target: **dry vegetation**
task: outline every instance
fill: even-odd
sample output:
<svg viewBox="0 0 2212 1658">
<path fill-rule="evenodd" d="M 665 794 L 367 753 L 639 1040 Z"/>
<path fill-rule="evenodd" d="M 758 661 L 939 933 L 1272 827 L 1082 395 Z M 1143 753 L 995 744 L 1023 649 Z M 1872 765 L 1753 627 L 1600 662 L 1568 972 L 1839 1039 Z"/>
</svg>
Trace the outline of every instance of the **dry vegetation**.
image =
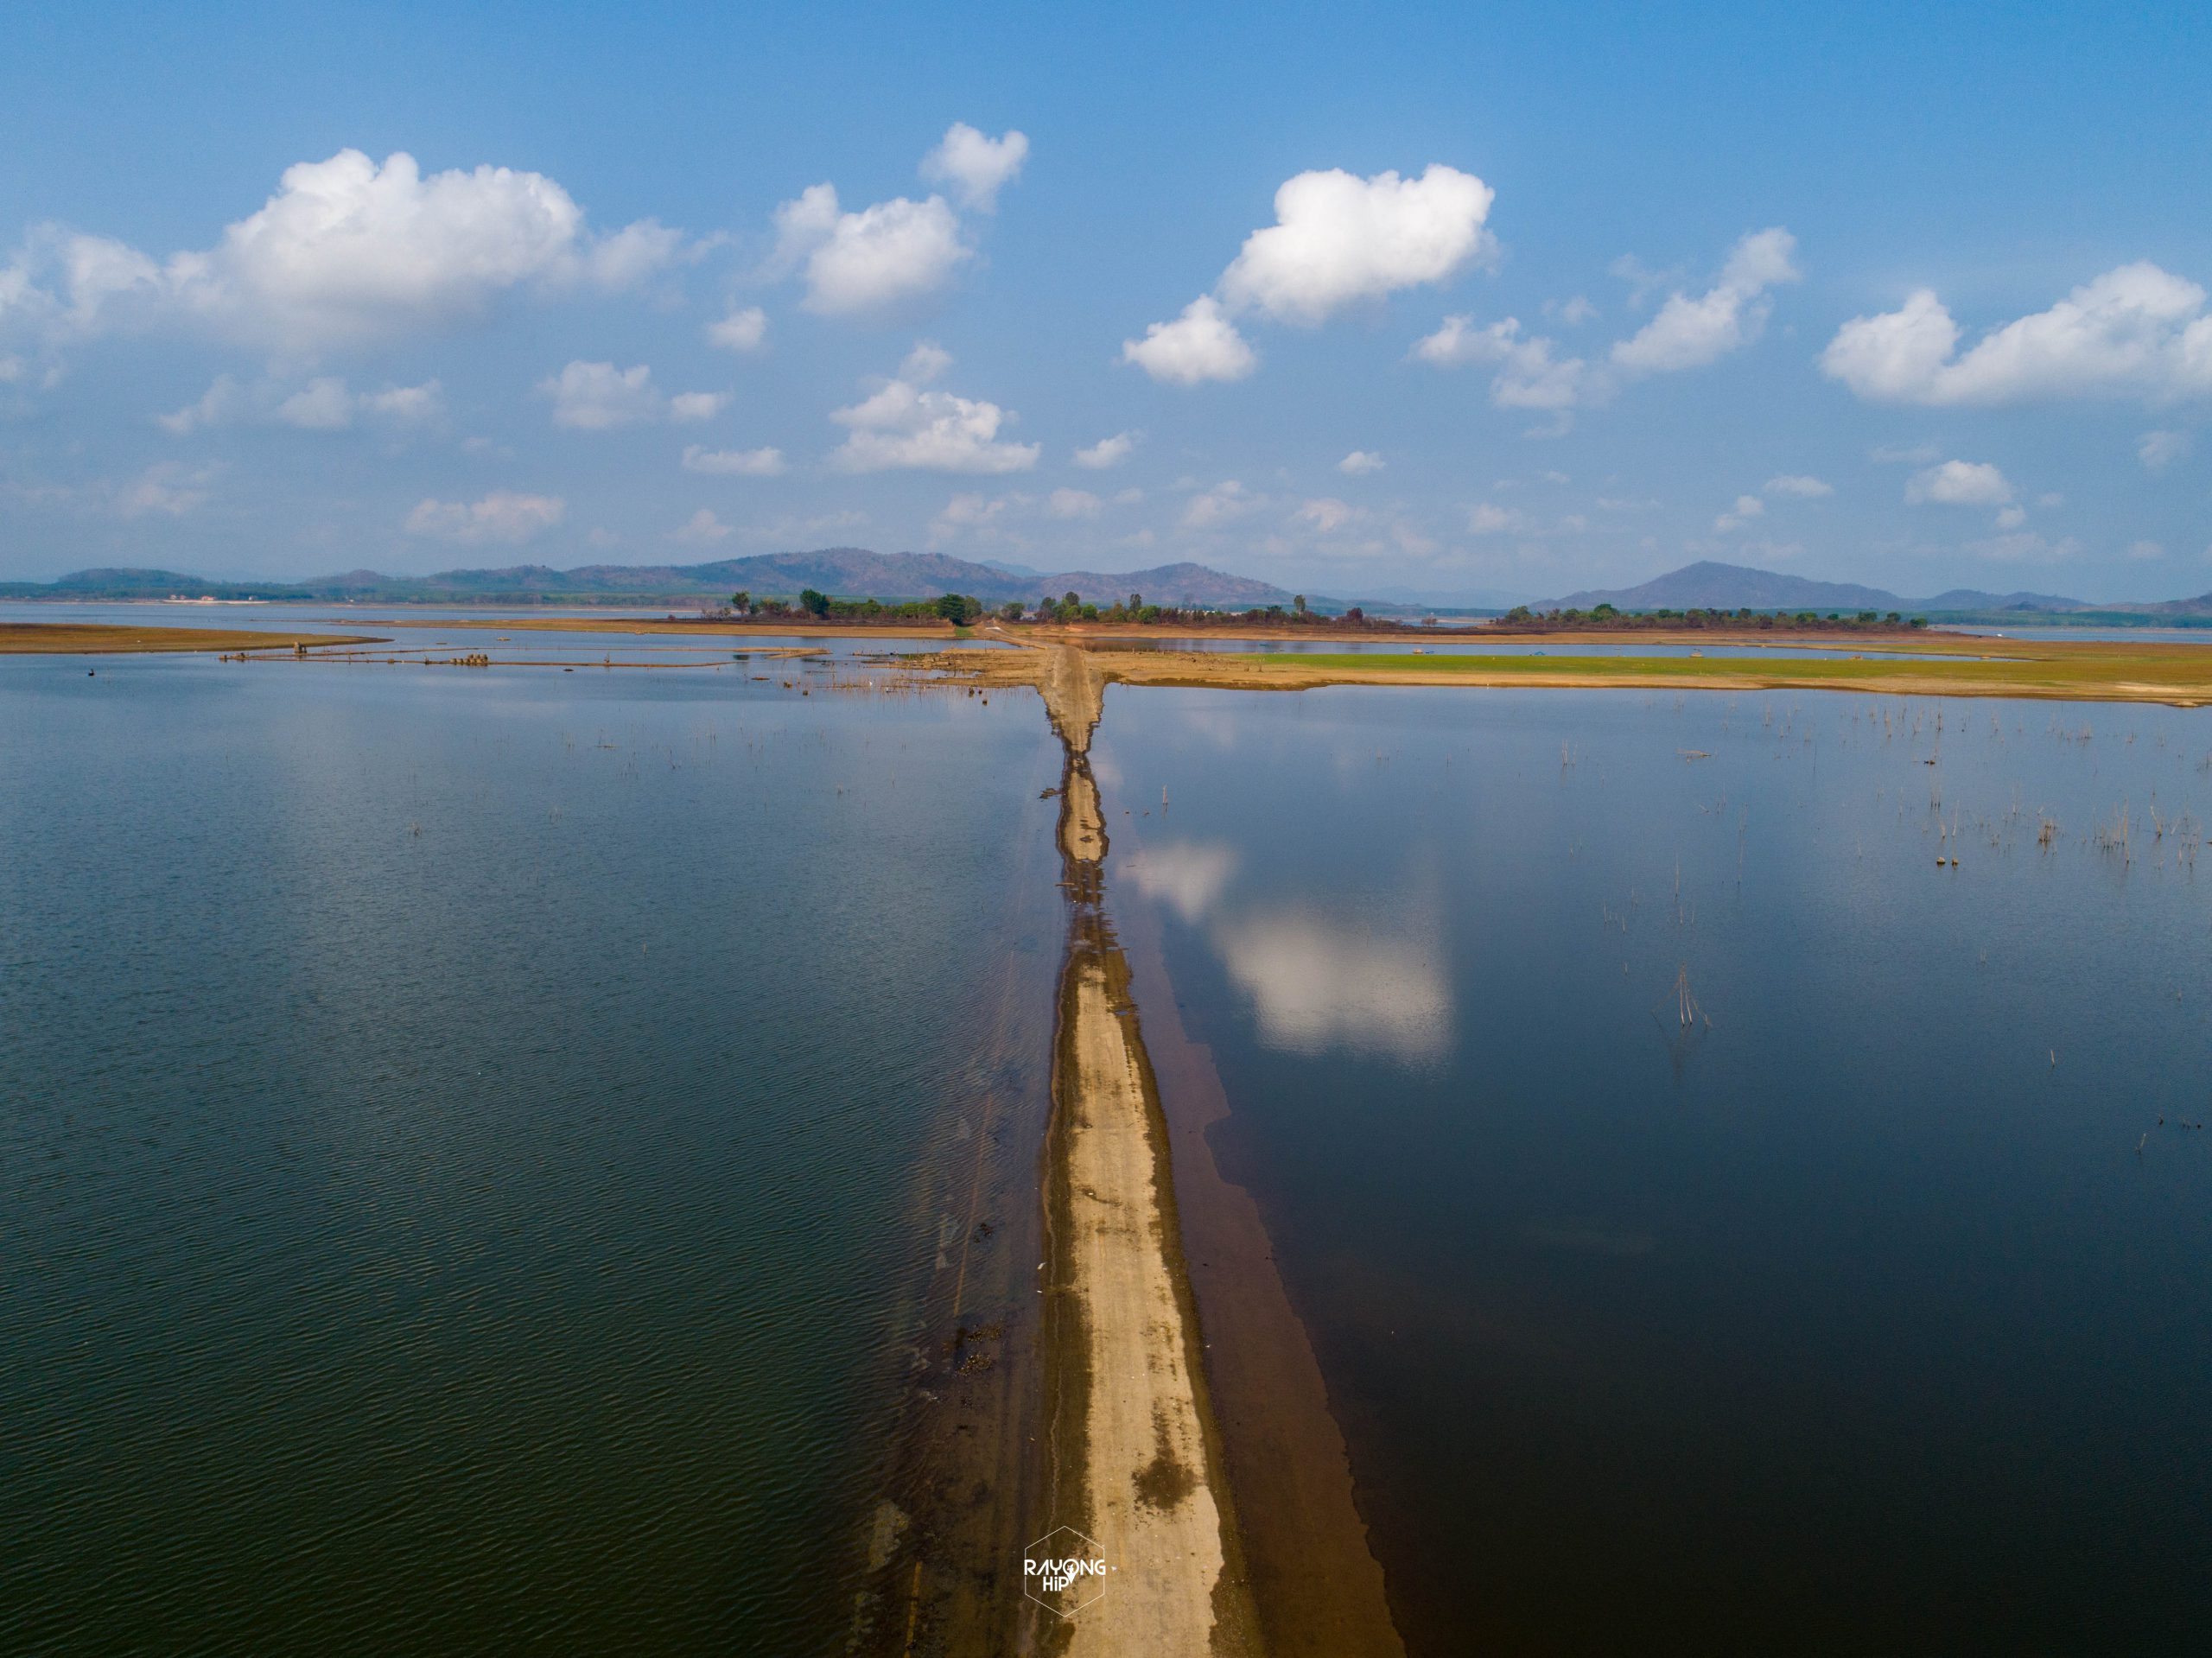
<svg viewBox="0 0 2212 1658">
<path fill-rule="evenodd" d="M 1885 693 L 2146 702 L 2194 707 L 2212 702 L 2212 647 L 2148 641 L 2024 641 L 1964 636 L 1920 635 L 1911 640 L 1912 656 L 1870 649 L 1828 656 L 1610 656 L 1567 654 L 1186 652 L 1122 649 L 1103 638 L 1086 652 L 1107 682 L 1261 689 L 1300 689 L 1334 684 L 1823 689 Z M 929 657 L 928 665 L 989 682 L 1034 683 L 1044 653 L 1022 651 Z"/>
</svg>

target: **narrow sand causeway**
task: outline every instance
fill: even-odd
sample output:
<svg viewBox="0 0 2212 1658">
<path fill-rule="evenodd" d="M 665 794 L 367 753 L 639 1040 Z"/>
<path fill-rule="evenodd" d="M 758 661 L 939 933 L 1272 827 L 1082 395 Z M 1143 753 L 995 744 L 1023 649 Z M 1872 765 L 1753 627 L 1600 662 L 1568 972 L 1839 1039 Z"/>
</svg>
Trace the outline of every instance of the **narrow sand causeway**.
<svg viewBox="0 0 2212 1658">
<path fill-rule="evenodd" d="M 1065 876 L 1075 907 L 1055 1068 L 1051 1217 L 1054 1337 L 1049 1343 L 1053 1521 L 1082 1531 L 1112 1569 L 1104 1592 L 1044 1633 L 1046 1646 L 1077 1655 L 1141 1654 L 1149 1658 L 1258 1650 L 1249 1593 L 1229 1569 L 1236 1552 L 1219 1458 L 1208 1430 L 1195 1320 L 1177 1239 L 1166 1130 L 1127 988 L 1127 970 L 1099 910 L 1100 873 L 1108 843 L 1088 760 L 1089 739 L 1101 711 L 1103 683 L 1082 651 L 1061 647 L 1040 676 L 1048 710 L 1066 748 L 1060 835 Z"/>
<path fill-rule="evenodd" d="M 1082 1310 L 1090 1374 L 1083 1443 L 1089 1534 L 1116 1572 L 1106 1597 L 1075 1618 L 1071 1654 L 1204 1654 L 1213 1650 L 1214 1596 L 1224 1567 L 1221 1513 L 1211 1483 L 1181 1301 L 1171 1270 L 1160 1185 L 1164 1178 L 1141 1076 L 1100 963 L 1081 963 L 1072 1000 L 1074 1077 L 1059 1109 L 1069 1113 L 1066 1138 L 1074 1294 Z"/>
</svg>

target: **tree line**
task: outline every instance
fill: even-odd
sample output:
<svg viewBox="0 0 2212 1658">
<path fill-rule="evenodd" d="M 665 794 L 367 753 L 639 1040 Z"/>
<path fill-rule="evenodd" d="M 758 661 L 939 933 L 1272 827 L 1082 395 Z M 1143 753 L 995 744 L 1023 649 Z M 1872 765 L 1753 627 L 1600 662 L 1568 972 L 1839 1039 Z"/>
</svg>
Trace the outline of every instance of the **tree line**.
<svg viewBox="0 0 2212 1658">
<path fill-rule="evenodd" d="M 843 600 L 810 588 L 803 590 L 795 601 L 753 594 L 742 588 L 731 594 L 728 609 L 745 617 L 861 622 L 944 620 L 967 626 L 990 614 L 1006 622 L 1090 623 L 1190 626 L 1306 626 L 1391 630 L 1408 625 L 1370 618 L 1357 606 L 1334 616 L 1313 610 L 1305 594 L 1294 595 L 1291 604 L 1250 607 L 1239 611 L 1147 603 L 1138 591 L 1104 604 L 1085 600 L 1074 590 L 1034 601 L 1008 600 L 992 607 L 976 597 L 947 593 L 935 599 L 886 602 L 872 598 Z"/>
</svg>

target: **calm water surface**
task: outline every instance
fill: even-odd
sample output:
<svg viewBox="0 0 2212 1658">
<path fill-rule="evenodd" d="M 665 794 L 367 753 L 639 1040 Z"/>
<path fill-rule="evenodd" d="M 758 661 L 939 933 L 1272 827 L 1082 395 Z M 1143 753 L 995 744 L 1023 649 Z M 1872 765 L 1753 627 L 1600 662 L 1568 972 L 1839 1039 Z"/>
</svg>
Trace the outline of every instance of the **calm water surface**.
<svg viewBox="0 0 2212 1658">
<path fill-rule="evenodd" d="M 1260 697 L 1199 690 L 1110 690 L 1094 759 L 1110 807 L 1112 904 L 1152 910 L 1187 1028 L 1213 1051 L 1233 1112 L 1212 1134 L 1224 1171 L 1256 1191 L 1286 1281 L 1314 1337 L 1402 1628 L 1416 1652 L 2183 1651 L 2201 1640 L 2212 1603 L 2212 715 L 2165 709 L 1822 696 L 1340 689 Z"/>
<path fill-rule="evenodd" d="M 938 1185 L 968 1187 L 987 1089 L 1004 1114 L 1040 1113 L 1060 928 L 1050 837 L 1058 758 L 1033 699 L 842 696 L 755 683 L 743 670 L 603 674 L 152 658 L 0 658 L 0 1651 L 70 1652 L 839 1651 L 911 1353 L 915 1301 L 938 1267 Z"/>
</svg>

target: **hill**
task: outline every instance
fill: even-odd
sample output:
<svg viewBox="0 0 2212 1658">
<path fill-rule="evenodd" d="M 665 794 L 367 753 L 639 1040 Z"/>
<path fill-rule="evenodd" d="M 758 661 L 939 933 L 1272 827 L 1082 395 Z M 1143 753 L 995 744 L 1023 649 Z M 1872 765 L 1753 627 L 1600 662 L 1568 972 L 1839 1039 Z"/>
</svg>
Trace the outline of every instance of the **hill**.
<svg viewBox="0 0 2212 1658">
<path fill-rule="evenodd" d="M 1706 608 L 1720 609 L 1892 609 L 1902 603 L 1893 593 L 1854 584 L 1823 581 L 1711 561 L 1700 561 L 1626 588 L 1581 591 L 1535 607 L 1587 609 L 1604 602 L 1623 610 Z"/>
<path fill-rule="evenodd" d="M 539 564 L 449 570 L 423 576 L 397 576 L 362 569 L 299 581 L 219 581 L 168 570 L 104 569 L 74 572 L 49 583 L 0 583 L 0 597 L 17 599 L 157 599 L 169 596 L 405 602 L 568 603 L 580 604 L 687 602 L 743 589 L 762 596 L 792 597 L 809 587 L 841 597 L 904 600 L 957 591 L 994 603 L 1061 596 L 1072 589 L 1086 601 L 1105 602 L 1138 592 L 1153 603 L 1226 609 L 1289 603 L 1293 594 L 1281 588 L 1186 562 L 1119 574 L 1077 569 L 1044 575 L 931 553 L 878 553 L 855 547 L 761 555 L 690 565 L 589 565 L 565 570 Z"/>
<path fill-rule="evenodd" d="M 1799 611 L 1891 610 L 1924 614 L 1987 614 L 2029 612 L 2056 615 L 2089 611 L 2124 613 L 2170 610 L 2183 613 L 2206 613 L 2189 607 L 2212 602 L 2212 594 L 2201 600 L 2178 600 L 2166 606 L 2095 606 L 2077 599 L 2024 591 L 2001 594 L 1956 588 L 1927 599 L 1908 600 L 1887 590 L 1849 583 L 1825 581 L 1712 561 L 1700 561 L 1665 574 L 1633 588 L 1580 591 L 1534 607 L 1588 609 L 1605 602 L 1622 610 L 1707 608 Z"/>
</svg>

